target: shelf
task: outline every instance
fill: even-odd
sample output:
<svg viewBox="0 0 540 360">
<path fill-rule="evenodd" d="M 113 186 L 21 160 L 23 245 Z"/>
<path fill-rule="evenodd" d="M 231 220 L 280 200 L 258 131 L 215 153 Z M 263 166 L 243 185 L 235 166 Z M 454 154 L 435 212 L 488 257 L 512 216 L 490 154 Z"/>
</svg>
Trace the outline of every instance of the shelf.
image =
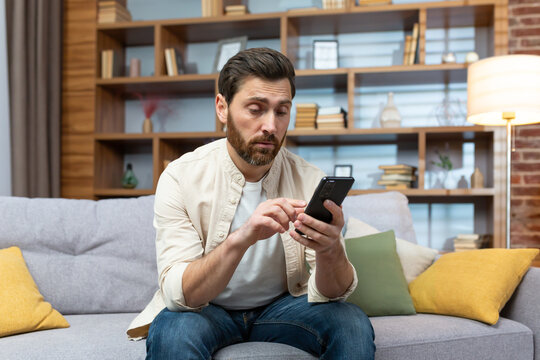
<svg viewBox="0 0 540 360">
<path fill-rule="evenodd" d="M 187 74 L 175 76 L 158 76 L 133 78 L 129 77 L 118 77 L 111 79 L 96 79 L 96 85 L 104 88 L 127 94 L 133 93 L 149 93 L 162 95 L 173 94 L 214 94 L 216 81 L 219 74 Z M 136 98 L 133 94 L 130 97 Z"/>
<path fill-rule="evenodd" d="M 153 189 L 134 189 L 112 188 L 97 188 L 93 190 L 95 196 L 104 197 L 135 197 L 149 195 L 155 194 Z"/>
<path fill-rule="evenodd" d="M 342 68 L 338 69 L 322 70 L 309 69 L 301 70 L 296 70 L 296 75 L 295 84 L 297 89 L 310 88 L 330 88 L 347 90 L 347 76 L 350 69 Z"/>
<path fill-rule="evenodd" d="M 280 38 L 280 34 L 281 14 L 255 14 L 230 17 L 226 16 L 209 18 L 197 18 L 162 22 L 161 25 L 173 34 L 184 41 L 190 43 L 215 41 L 228 38 L 242 36 L 249 34 L 249 39 L 265 39 Z"/>
<path fill-rule="evenodd" d="M 148 21 L 143 22 L 124 22 L 108 24 L 97 24 L 97 30 L 101 33 L 107 35 L 121 43 L 125 46 L 149 46 L 154 44 L 154 28 L 155 30 L 154 22 Z"/>
<path fill-rule="evenodd" d="M 494 196 L 495 192 L 493 188 L 483 188 L 479 189 L 416 189 L 394 190 L 379 189 L 359 190 L 351 190 L 348 195 L 358 195 L 374 193 L 379 193 L 392 191 L 396 191 L 401 193 L 407 196 L 414 197 L 487 197 Z"/>
<path fill-rule="evenodd" d="M 425 84 L 432 84 L 467 83 L 467 64 L 446 64 L 424 65 L 416 64 L 414 65 L 401 65 L 380 67 L 358 68 L 351 69 L 355 74 L 355 86 L 378 86 L 401 85 L 407 85 L 412 84 L 416 85 Z"/>
</svg>

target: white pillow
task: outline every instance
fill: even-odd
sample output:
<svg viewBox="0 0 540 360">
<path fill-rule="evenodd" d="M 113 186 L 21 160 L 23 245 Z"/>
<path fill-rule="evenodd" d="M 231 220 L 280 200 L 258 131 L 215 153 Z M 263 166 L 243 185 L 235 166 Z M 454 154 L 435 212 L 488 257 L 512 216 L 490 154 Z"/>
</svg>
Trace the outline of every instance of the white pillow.
<svg viewBox="0 0 540 360">
<path fill-rule="evenodd" d="M 407 281 L 409 283 L 427 269 L 433 262 L 438 253 L 436 250 L 418 245 L 396 237 L 396 248 L 398 256 L 400 259 L 404 274 Z M 379 230 L 359 220 L 352 217 L 349 217 L 347 224 L 346 232 L 344 236 L 345 239 L 365 236 L 381 232 Z"/>
</svg>

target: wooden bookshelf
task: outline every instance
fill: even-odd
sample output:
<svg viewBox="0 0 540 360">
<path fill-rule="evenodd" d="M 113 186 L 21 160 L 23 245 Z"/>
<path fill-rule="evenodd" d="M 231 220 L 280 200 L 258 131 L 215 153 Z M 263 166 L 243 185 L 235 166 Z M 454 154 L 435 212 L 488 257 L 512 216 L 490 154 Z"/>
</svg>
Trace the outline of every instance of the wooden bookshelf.
<svg viewBox="0 0 540 360">
<path fill-rule="evenodd" d="M 482 27 L 490 30 L 489 56 L 507 53 L 505 27 L 507 0 L 462 0 L 366 6 L 360 6 L 349 0 L 345 8 L 330 10 L 301 10 L 232 16 L 220 15 L 209 17 L 97 24 L 97 2 L 93 0 L 82 4 L 75 0 L 65 0 L 65 20 L 63 142 L 62 196 L 84 198 L 128 197 L 153 194 L 165 160 L 173 160 L 184 153 L 208 142 L 225 136 L 218 121 L 210 131 L 182 132 L 126 133 L 125 102 L 135 99 L 135 93 L 145 93 L 173 99 L 194 95 L 214 97 L 217 92 L 218 73 L 183 74 L 176 76 L 167 76 L 163 49 L 173 46 L 185 52 L 189 44 L 216 42 L 224 38 L 248 35 L 250 40 L 275 40 L 297 68 L 297 89 L 332 89 L 345 95 L 349 121 L 348 129 L 316 130 L 293 129 L 289 131 L 286 144 L 290 147 L 383 144 L 404 144 L 417 152 L 418 181 L 415 188 L 399 190 L 413 202 L 473 203 L 494 237 L 494 246 L 504 246 L 504 183 L 505 141 L 503 129 L 475 126 L 445 127 L 407 127 L 391 129 L 355 127 L 355 91 L 361 87 L 466 83 L 467 64 L 426 64 L 426 33 L 429 29 L 461 27 Z M 411 32 L 414 23 L 419 23 L 418 60 L 414 65 L 371 66 L 367 67 L 352 66 L 329 70 L 315 70 L 301 64 L 301 38 L 310 36 L 393 31 Z M 488 187 L 481 189 L 428 189 L 425 180 L 427 156 L 434 145 L 443 141 L 472 142 L 476 145 L 475 158 L 482 164 Z M 126 63 L 126 47 L 153 46 L 153 75 L 133 78 L 124 76 L 101 79 L 101 50 L 111 48 L 118 52 L 121 63 Z M 125 154 L 140 152 L 152 157 L 152 188 L 127 190 L 120 187 Z M 351 190 L 354 195 L 387 191 L 381 189 Z M 215 0 L 215 7 L 223 9 L 223 1 Z"/>
</svg>

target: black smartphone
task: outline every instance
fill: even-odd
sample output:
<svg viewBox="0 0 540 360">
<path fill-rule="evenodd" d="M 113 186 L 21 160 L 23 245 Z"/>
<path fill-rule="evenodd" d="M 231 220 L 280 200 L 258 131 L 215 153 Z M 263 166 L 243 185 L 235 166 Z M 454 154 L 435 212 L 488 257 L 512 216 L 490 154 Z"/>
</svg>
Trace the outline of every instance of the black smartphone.
<svg viewBox="0 0 540 360">
<path fill-rule="evenodd" d="M 350 177 L 340 177 L 328 176 L 322 178 L 305 210 L 306 214 L 324 222 L 329 223 L 332 221 L 332 214 L 324 207 L 323 202 L 328 199 L 332 200 L 335 203 L 340 206 L 354 183 L 354 178 Z M 305 235 L 297 229 L 296 229 L 297 234 Z"/>
</svg>

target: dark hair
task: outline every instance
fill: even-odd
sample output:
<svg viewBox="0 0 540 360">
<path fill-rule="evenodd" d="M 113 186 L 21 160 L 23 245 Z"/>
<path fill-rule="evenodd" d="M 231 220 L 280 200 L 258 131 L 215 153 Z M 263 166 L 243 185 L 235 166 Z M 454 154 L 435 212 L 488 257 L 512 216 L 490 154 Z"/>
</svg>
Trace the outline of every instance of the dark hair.
<svg viewBox="0 0 540 360">
<path fill-rule="evenodd" d="M 254 76 L 266 80 L 279 80 L 285 78 L 289 79 L 290 86 L 293 99 L 295 95 L 295 74 L 294 67 L 290 60 L 283 54 L 275 50 L 268 48 L 251 48 L 241 51 L 229 59 L 220 72 L 218 84 L 219 91 L 224 97 L 228 104 L 230 104 L 234 96 L 238 91 L 241 84 L 248 76 Z"/>
</svg>

